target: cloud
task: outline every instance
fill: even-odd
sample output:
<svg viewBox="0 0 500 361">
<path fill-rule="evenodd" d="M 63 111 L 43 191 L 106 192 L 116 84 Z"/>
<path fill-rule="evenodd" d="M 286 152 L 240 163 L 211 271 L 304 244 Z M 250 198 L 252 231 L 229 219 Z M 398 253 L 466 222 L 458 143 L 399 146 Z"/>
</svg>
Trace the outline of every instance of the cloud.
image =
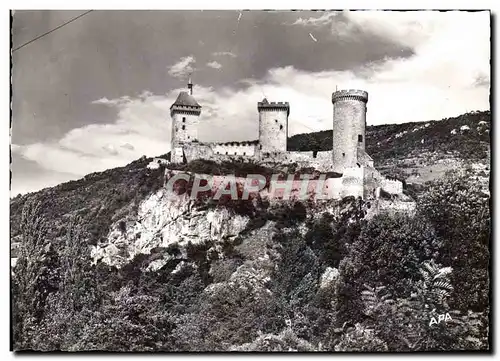
<svg viewBox="0 0 500 361">
<path fill-rule="evenodd" d="M 121 105 L 129 103 L 133 100 L 128 96 L 122 96 L 122 97 L 115 99 L 110 100 L 105 97 L 99 99 L 92 102 L 92 104 L 99 104 L 113 106 Z"/>
<path fill-rule="evenodd" d="M 135 147 L 129 143 L 125 143 L 119 146 L 125 149 L 131 150 L 135 150 Z"/>
<path fill-rule="evenodd" d="M 228 56 L 234 58 L 235 58 L 238 56 L 232 52 L 228 51 L 223 51 L 221 52 L 215 52 L 211 54 L 214 56 Z"/>
<path fill-rule="evenodd" d="M 356 26 L 363 26 L 378 36 L 391 39 L 412 47 L 414 55 L 408 58 L 388 59 L 349 70 L 309 72 L 291 66 L 271 68 L 262 78 L 248 78 L 239 80 L 238 87 L 229 86 L 215 87 L 198 85 L 194 96 L 202 107 L 199 132 L 200 141 L 254 140 L 258 138 L 258 122 L 257 103 L 265 96 L 271 101 L 290 101 L 289 135 L 332 128 L 332 112 L 331 95 L 336 87 L 340 89 L 360 88 L 369 92 L 367 121 L 369 125 L 435 120 L 458 115 L 469 111 L 489 109 L 490 57 L 489 12 L 465 13 L 452 12 L 440 13 L 426 12 L 410 14 L 391 12 L 384 13 L 377 17 L 367 12 L 342 13 L 352 24 L 344 27 L 344 37 L 356 38 Z M 103 105 L 117 109 L 117 118 L 113 124 L 90 125 L 70 131 L 57 141 L 16 146 L 12 150 L 47 171 L 55 172 L 59 181 L 64 175 L 81 176 L 93 172 L 124 165 L 144 155 L 155 156 L 167 153 L 170 149 L 170 119 L 169 108 L 181 89 L 173 89 L 164 96 L 145 91 L 137 97 L 126 96 L 114 99 L 102 98 L 93 102 L 96 106 Z M 184 68 L 193 62 L 189 58 L 181 61 Z"/>
<path fill-rule="evenodd" d="M 169 72 L 168 70 L 169 75 L 170 75 L 176 78 L 182 78 L 186 77 L 189 73 L 193 73 L 194 68 L 190 65 L 195 63 L 196 61 L 194 57 L 195 56 L 189 55 L 191 56 L 184 57 L 180 59 L 177 63 L 169 67 Z"/>
<path fill-rule="evenodd" d="M 213 62 L 210 62 L 206 64 L 207 66 L 212 68 L 214 69 L 218 69 L 222 68 L 222 65 L 216 61 L 211 61 Z"/>
<path fill-rule="evenodd" d="M 169 107 L 175 99 L 173 92 L 170 97 L 156 96 L 149 92 L 144 92 L 136 98 L 128 97 L 126 102 L 121 98 L 104 101 L 100 100 L 92 103 L 110 106 L 116 108 L 118 115 L 114 123 L 108 124 L 94 124 L 74 129 L 64 135 L 61 139 L 43 143 L 36 143 L 24 145 L 14 145 L 11 149 L 24 159 L 35 163 L 44 170 L 60 174 L 59 179 L 70 180 L 94 172 L 125 165 L 143 156 L 157 156 L 167 153 L 170 149 L 170 120 Z"/>
<path fill-rule="evenodd" d="M 328 25 L 332 22 L 335 17 L 341 13 L 339 12 L 327 12 L 322 15 L 318 17 L 311 17 L 307 19 L 306 19 L 299 17 L 296 21 L 292 23 L 286 25 L 298 25 L 305 26 L 318 27 Z"/>
</svg>

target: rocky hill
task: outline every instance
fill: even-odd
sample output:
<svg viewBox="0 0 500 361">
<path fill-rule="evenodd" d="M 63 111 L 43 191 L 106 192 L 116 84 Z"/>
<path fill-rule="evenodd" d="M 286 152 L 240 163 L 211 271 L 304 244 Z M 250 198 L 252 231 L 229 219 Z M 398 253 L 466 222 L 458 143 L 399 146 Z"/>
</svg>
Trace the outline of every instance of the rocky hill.
<svg viewBox="0 0 500 361">
<path fill-rule="evenodd" d="M 419 205 L 417 215 L 379 215 L 369 218 L 370 204 L 354 199 L 316 203 L 300 202 L 236 201 L 217 203 L 168 197 L 170 192 L 163 188 L 164 165 L 152 170 L 148 165 L 152 159 L 144 157 L 124 167 L 91 174 L 81 179 L 13 198 L 10 205 L 11 246 L 19 261 L 13 269 L 14 325 L 15 349 L 153 351 L 292 351 L 345 351 L 469 349 L 487 349 L 489 229 L 489 197 L 480 189 L 488 184 L 490 112 L 479 112 L 441 121 L 369 127 L 367 149 L 383 172 L 419 182 L 423 186 L 411 190 Z M 187 167 L 198 172 L 268 173 L 272 171 L 253 164 L 194 162 Z M 290 150 L 330 149 L 331 135 L 323 132 L 291 137 Z M 430 330 L 428 303 L 440 312 L 452 312 L 454 324 Z M 437 277 L 443 281 L 438 284 L 428 283 Z M 411 323 L 419 337 L 408 330 Z"/>
</svg>

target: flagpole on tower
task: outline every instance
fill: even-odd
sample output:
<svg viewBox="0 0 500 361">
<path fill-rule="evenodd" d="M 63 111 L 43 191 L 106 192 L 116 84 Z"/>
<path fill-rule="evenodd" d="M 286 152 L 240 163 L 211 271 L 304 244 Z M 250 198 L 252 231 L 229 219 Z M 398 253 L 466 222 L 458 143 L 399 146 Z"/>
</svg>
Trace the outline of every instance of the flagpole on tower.
<svg viewBox="0 0 500 361">
<path fill-rule="evenodd" d="M 191 74 L 193 73 L 189 73 L 188 88 L 191 96 L 193 93 L 193 84 L 191 78 Z"/>
</svg>

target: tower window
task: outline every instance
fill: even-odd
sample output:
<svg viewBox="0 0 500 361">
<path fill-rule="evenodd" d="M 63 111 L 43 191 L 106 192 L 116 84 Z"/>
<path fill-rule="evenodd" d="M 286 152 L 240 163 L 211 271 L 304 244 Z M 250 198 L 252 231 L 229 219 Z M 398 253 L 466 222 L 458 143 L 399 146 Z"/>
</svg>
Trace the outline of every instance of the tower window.
<svg viewBox="0 0 500 361">
<path fill-rule="evenodd" d="M 280 130 L 283 130 L 283 125 L 280 125 Z"/>
<path fill-rule="evenodd" d="M 237 155 L 237 152 L 235 152 L 234 155 Z"/>
<path fill-rule="evenodd" d="M 243 154 L 245 157 L 246 153 L 246 152 L 244 152 Z"/>
<path fill-rule="evenodd" d="M 342 156 L 345 157 L 345 153 L 342 153 Z"/>
<path fill-rule="evenodd" d="M 262 145 L 259 145 L 259 149 L 261 150 L 262 149 Z"/>
<path fill-rule="evenodd" d="M 185 124 L 186 119 L 184 116 L 182 119 L 183 124 L 184 122 Z"/>
<path fill-rule="evenodd" d="M 275 119 L 275 122 L 278 123 L 278 121 L 279 120 Z"/>
<path fill-rule="evenodd" d="M 182 130 L 185 130 L 185 125 L 182 125 Z"/>
<path fill-rule="evenodd" d="M 227 155 L 228 155 L 228 152 L 224 153 Z"/>
<path fill-rule="evenodd" d="M 358 135 L 358 142 L 363 142 L 363 137 L 360 133 L 360 135 Z"/>
</svg>

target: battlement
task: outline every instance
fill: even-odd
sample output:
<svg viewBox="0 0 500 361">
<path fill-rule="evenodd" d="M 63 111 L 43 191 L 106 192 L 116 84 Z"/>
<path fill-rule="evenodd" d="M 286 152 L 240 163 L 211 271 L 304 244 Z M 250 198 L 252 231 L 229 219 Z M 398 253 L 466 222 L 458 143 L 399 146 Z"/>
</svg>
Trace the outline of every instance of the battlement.
<svg viewBox="0 0 500 361">
<path fill-rule="evenodd" d="M 222 142 L 218 142 L 210 143 L 211 145 L 218 146 L 246 146 L 255 145 L 259 144 L 259 140 L 251 140 L 249 141 L 242 141 Z"/>
<path fill-rule="evenodd" d="M 290 107 L 289 102 L 267 102 L 267 100 L 260 102 L 258 102 L 258 110 L 259 112 L 265 110 L 285 110 L 287 111 L 287 115 L 289 115 L 290 111 Z"/>
<path fill-rule="evenodd" d="M 171 115 L 175 113 L 180 113 L 189 114 L 200 115 L 201 113 L 201 106 L 184 105 L 174 104 L 170 107 L 170 109 Z"/>
<path fill-rule="evenodd" d="M 355 100 L 362 101 L 366 103 L 368 102 L 368 92 L 361 90 L 353 89 L 349 89 L 347 90 L 340 90 L 333 93 L 332 94 L 332 103 L 335 103 L 336 101 L 343 100 Z"/>
</svg>

